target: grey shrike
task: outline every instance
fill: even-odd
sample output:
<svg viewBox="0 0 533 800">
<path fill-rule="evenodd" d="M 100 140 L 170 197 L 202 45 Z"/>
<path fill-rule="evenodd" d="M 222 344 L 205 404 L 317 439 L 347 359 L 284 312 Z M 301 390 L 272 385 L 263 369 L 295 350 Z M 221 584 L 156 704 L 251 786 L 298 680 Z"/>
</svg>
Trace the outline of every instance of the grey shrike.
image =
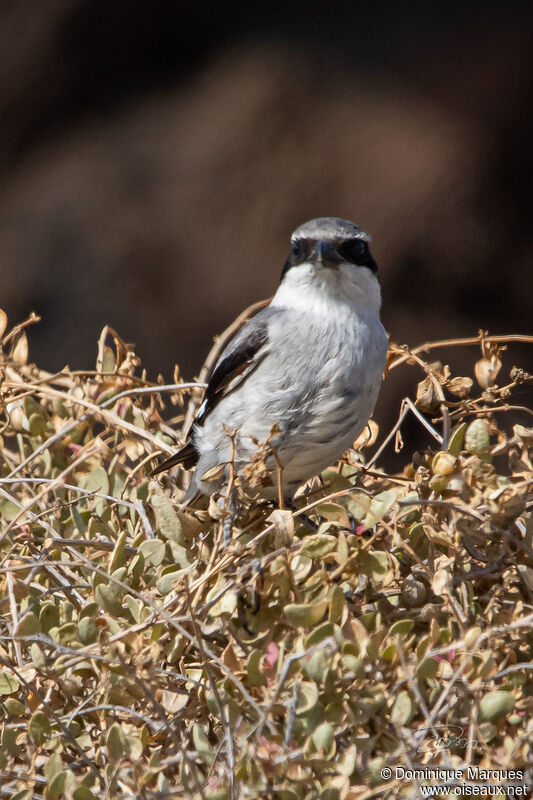
<svg viewBox="0 0 533 800">
<path fill-rule="evenodd" d="M 376 264 L 369 251 L 369 236 L 353 223 L 333 216 L 308 221 L 295 230 L 291 238 L 291 250 L 282 272 L 280 284 L 270 304 L 244 325 L 225 348 L 213 370 L 204 397 L 185 446 L 155 469 L 153 475 L 180 463 L 185 469 L 195 468 L 183 505 L 192 504 L 200 495 L 211 495 L 227 481 L 229 470 L 216 480 L 205 480 L 206 473 L 231 461 L 232 444 L 227 431 L 235 431 L 234 468 L 238 474 L 257 452 L 259 443 L 271 438 L 281 469 L 282 495 L 288 499 L 300 485 L 337 460 L 359 435 L 373 412 L 381 384 L 388 343 L 379 315 L 381 300 Z M 276 461 L 271 456 L 266 463 L 271 472 L 270 486 L 260 487 L 262 497 L 277 497 Z"/>
</svg>

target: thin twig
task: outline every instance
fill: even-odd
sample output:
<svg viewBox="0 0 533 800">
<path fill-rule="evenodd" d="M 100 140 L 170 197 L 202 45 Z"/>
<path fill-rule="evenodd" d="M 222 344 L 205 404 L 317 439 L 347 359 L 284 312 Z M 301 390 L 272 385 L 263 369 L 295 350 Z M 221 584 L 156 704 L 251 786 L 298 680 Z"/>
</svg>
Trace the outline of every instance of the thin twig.
<svg viewBox="0 0 533 800">
<path fill-rule="evenodd" d="M 414 356 L 418 354 L 445 347 L 460 346 L 480 345 L 482 341 L 496 343 L 533 343 L 533 336 L 514 334 L 516 335 L 486 336 L 480 334 L 476 337 L 460 338 L 428 342 L 410 349 L 406 346 L 400 347 L 395 347 L 400 356 L 388 365 L 388 371 L 395 368 L 408 361 Z"/>
<path fill-rule="evenodd" d="M 9 572 L 6 577 L 8 597 L 9 597 L 9 603 L 11 618 L 11 628 L 12 628 L 15 651 L 18 666 L 22 669 L 23 665 L 22 655 L 19 642 L 16 639 L 14 635 L 19 622 L 18 613 L 14 589 L 13 573 Z"/>
<path fill-rule="evenodd" d="M 211 666 L 205 651 L 202 636 L 198 627 L 191 602 L 191 598 L 189 590 L 188 582 L 186 579 L 185 584 L 186 598 L 195 638 L 195 643 L 197 647 L 203 663 L 203 667 L 207 675 L 211 690 L 215 698 L 225 733 L 226 748 L 228 765 L 227 770 L 229 786 L 229 794 L 230 800 L 235 800 L 236 796 L 235 791 L 239 789 L 235 784 L 234 776 L 235 760 L 233 739 L 231 729 L 231 725 L 229 705 L 223 703 L 215 680 Z"/>
<path fill-rule="evenodd" d="M 81 398 L 74 397 L 70 394 L 46 387 L 46 389 L 34 384 L 20 384 L 24 388 L 33 388 L 36 393 L 45 395 L 49 394 L 71 402 L 75 405 L 81 405 L 89 409 L 85 414 L 65 426 L 51 437 L 47 439 L 26 458 L 17 465 L 7 477 L 11 479 L 39 455 L 73 430 L 96 414 L 100 414 L 109 424 L 122 428 L 150 442 L 155 446 L 168 454 L 172 454 L 175 448 L 168 445 L 161 439 L 145 430 L 125 421 L 115 413 L 105 410 L 117 401 L 117 397 L 115 396 L 98 405 Z"/>
</svg>

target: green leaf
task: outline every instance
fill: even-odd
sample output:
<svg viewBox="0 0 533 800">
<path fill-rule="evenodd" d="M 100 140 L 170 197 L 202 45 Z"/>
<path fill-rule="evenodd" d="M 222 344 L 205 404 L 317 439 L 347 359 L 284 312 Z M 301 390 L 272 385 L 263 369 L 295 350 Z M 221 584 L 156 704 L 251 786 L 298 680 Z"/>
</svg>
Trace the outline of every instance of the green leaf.
<svg viewBox="0 0 533 800">
<path fill-rule="evenodd" d="M 84 488 L 92 492 L 97 492 L 105 494 L 109 494 L 109 481 L 107 471 L 102 466 L 98 466 L 91 471 L 87 477 Z"/>
<path fill-rule="evenodd" d="M 34 796 L 33 789 L 23 789 L 19 791 L 10 795 L 10 800 L 32 800 L 33 796 Z"/>
<path fill-rule="evenodd" d="M 133 557 L 128 566 L 128 572 L 131 577 L 133 585 L 137 586 L 144 571 L 145 564 L 145 560 L 143 554 L 138 552 L 136 556 Z"/>
<path fill-rule="evenodd" d="M 398 652 L 398 648 L 396 644 L 392 643 L 386 647 L 381 651 L 381 658 L 392 661 Z"/>
<path fill-rule="evenodd" d="M 335 629 L 334 624 L 330 621 L 326 621 L 314 628 L 310 634 L 305 639 L 305 648 L 307 649 L 314 646 L 324 639 L 334 636 Z"/>
<path fill-rule="evenodd" d="M 305 671 L 310 678 L 317 683 L 322 683 L 325 679 L 330 665 L 331 659 L 326 656 L 323 649 L 315 651 L 304 665 Z"/>
<path fill-rule="evenodd" d="M 46 793 L 46 800 L 55 800 L 64 794 L 67 780 L 67 771 L 61 771 L 51 777 L 48 781 L 48 787 Z"/>
<path fill-rule="evenodd" d="M 109 729 L 106 736 L 106 743 L 108 755 L 111 762 L 115 763 L 121 760 L 125 756 L 127 755 L 127 745 L 125 735 L 121 727 L 118 723 L 114 723 Z"/>
<path fill-rule="evenodd" d="M 120 534 L 117 540 L 113 551 L 111 555 L 109 569 L 111 573 L 121 567 L 126 563 L 125 549 L 127 538 L 126 532 L 124 532 Z"/>
<path fill-rule="evenodd" d="M 214 760 L 214 752 L 203 729 L 197 724 L 193 724 L 193 742 L 201 760 L 208 765 L 212 764 Z"/>
<path fill-rule="evenodd" d="M 29 432 L 32 437 L 44 436 L 46 432 L 46 420 L 42 413 L 34 413 L 29 416 L 28 424 L 29 422 Z"/>
<path fill-rule="evenodd" d="M 467 427 L 465 438 L 465 445 L 466 449 L 469 453 L 477 455 L 481 457 L 485 456 L 490 451 L 490 435 L 488 422 L 484 419 L 476 419 Z"/>
<path fill-rule="evenodd" d="M 276 792 L 276 798 L 280 800 L 301 800 L 301 795 L 294 788 L 283 785 L 278 788 Z M 213 800 L 212 798 L 208 798 L 208 800 Z"/>
<path fill-rule="evenodd" d="M 42 606 L 39 616 L 40 630 L 46 633 L 53 627 L 59 627 L 60 622 L 59 609 L 54 603 L 47 603 Z"/>
<path fill-rule="evenodd" d="M 9 714 L 16 717 L 20 717 L 25 713 L 26 709 L 25 705 L 17 699 L 9 697 L 4 700 L 4 705 Z"/>
<path fill-rule="evenodd" d="M 391 721 L 402 726 L 407 725 L 411 720 L 414 714 L 414 707 L 412 699 L 407 691 L 401 691 L 396 697 L 391 710 Z"/>
<path fill-rule="evenodd" d="M 479 726 L 479 731 L 481 735 L 482 741 L 486 744 L 496 737 L 498 733 L 498 726 L 490 722 L 486 721 L 487 722 L 481 722 Z"/>
<path fill-rule="evenodd" d="M 142 601 L 128 594 L 126 594 L 124 598 L 126 604 L 136 623 L 141 622 L 141 614 L 143 606 Z"/>
<path fill-rule="evenodd" d="M 36 669 L 42 669 L 46 667 L 47 661 L 46 657 L 43 651 L 39 645 L 35 642 L 31 644 L 30 653 L 33 665 Z"/>
<path fill-rule="evenodd" d="M 86 786 L 82 785 L 75 789 L 73 793 L 73 800 L 95 800 L 95 796 L 91 790 Z"/>
<path fill-rule="evenodd" d="M 183 569 L 190 568 L 191 564 L 188 553 L 185 547 L 172 540 L 170 540 L 168 545 L 172 556 L 172 558 L 176 565 Z"/>
<path fill-rule="evenodd" d="M 59 773 L 63 770 L 63 764 L 61 756 L 57 753 L 55 753 L 49 757 L 44 767 L 44 774 L 48 784 L 50 784 L 53 778 Z"/>
<path fill-rule="evenodd" d="M 155 512 L 158 528 L 165 539 L 171 540 L 179 544 L 183 544 L 183 534 L 181 522 L 169 499 L 157 481 L 152 481 L 149 486 L 150 494 L 150 501 Z"/>
<path fill-rule="evenodd" d="M 340 623 L 341 618 L 345 603 L 345 594 L 342 588 L 338 585 L 333 588 L 330 599 L 329 617 L 330 621 L 341 624 Z"/>
<path fill-rule="evenodd" d="M 49 738 L 52 732 L 52 728 L 48 719 L 45 713 L 41 711 L 35 711 L 30 720 L 28 726 L 28 732 L 31 738 L 38 744 L 42 744 L 45 739 Z"/>
<path fill-rule="evenodd" d="M 323 788 L 319 795 L 319 800 L 339 800 L 340 796 L 338 788 L 332 786 L 328 786 Z"/>
<path fill-rule="evenodd" d="M 162 595 L 168 594 L 175 588 L 176 582 L 188 571 L 180 569 L 172 569 L 161 576 L 157 582 L 157 588 Z"/>
<path fill-rule="evenodd" d="M 355 768 L 357 753 L 357 745 L 350 745 L 344 752 L 335 765 L 336 772 L 343 776 L 350 777 L 352 774 Z"/>
<path fill-rule="evenodd" d="M 359 657 L 349 653 L 347 653 L 342 656 L 341 661 L 343 672 L 349 672 L 354 674 L 358 680 L 364 678 L 365 672 L 363 663 Z"/>
<path fill-rule="evenodd" d="M 328 520 L 333 522 L 341 520 L 346 524 L 348 523 L 345 507 L 339 503 L 323 503 L 315 508 L 316 513 Z"/>
<path fill-rule="evenodd" d="M 248 678 L 251 686 L 267 686 L 267 679 L 265 674 L 260 669 L 260 664 L 263 654 L 261 650 L 253 650 L 249 657 L 247 666 Z"/>
<path fill-rule="evenodd" d="M 329 485 L 332 491 L 338 491 L 352 488 L 352 484 L 345 474 L 341 475 L 335 469 L 326 469 L 321 473 L 322 479 L 325 483 Z M 348 472 L 350 468 L 345 465 L 344 470 Z"/>
<path fill-rule="evenodd" d="M 19 511 L 19 507 L 14 503 L 8 500 L 2 500 L 0 503 L 0 516 L 4 521 L 8 522 L 12 520 L 16 515 Z"/>
<path fill-rule="evenodd" d="M 16 756 L 20 756 L 20 747 L 17 742 L 17 738 L 19 734 L 19 731 L 10 729 L 4 729 L 1 739 L 0 754 L 8 753 L 9 755 Z"/>
<path fill-rule="evenodd" d="M 514 709 L 515 699 L 511 693 L 504 691 L 493 691 L 484 696 L 481 700 L 479 705 L 480 715 L 481 719 L 491 722 L 510 713 Z"/>
<path fill-rule="evenodd" d="M 95 598 L 99 605 L 107 612 L 113 616 L 120 616 L 123 611 L 122 605 L 119 599 L 119 593 L 114 586 L 102 583 L 97 586 L 95 590 Z"/>
<path fill-rule="evenodd" d="M 51 629 L 49 633 L 52 638 L 59 643 L 65 645 L 75 640 L 77 633 L 77 627 L 75 622 L 66 622 L 58 628 Z"/>
<path fill-rule="evenodd" d="M 138 737 L 132 735 L 126 737 L 126 742 L 129 756 L 132 761 L 137 761 L 141 758 L 143 750 L 143 745 L 141 741 Z M 188 697 L 186 695 L 184 703 L 185 705 L 188 700 Z"/>
<path fill-rule="evenodd" d="M 147 539 L 139 546 L 139 552 L 143 557 L 145 566 L 159 566 L 163 561 L 165 554 L 165 544 L 162 540 L 156 539 Z"/>
<path fill-rule="evenodd" d="M 0 671 L 0 695 L 8 695 L 18 691 L 20 684 L 16 677 L 9 672 L 4 670 Z"/>
<path fill-rule="evenodd" d="M 397 499 L 397 493 L 393 490 L 387 490 L 377 495 L 372 499 L 368 513 L 363 522 L 366 528 L 371 528 L 384 518 L 391 508 Z"/>
<path fill-rule="evenodd" d="M 309 682 L 302 682 L 297 686 L 296 705 L 295 712 L 297 715 L 301 715 L 305 714 L 313 708 L 317 704 L 319 694 L 316 684 Z"/>
<path fill-rule="evenodd" d="M 357 562 L 360 572 L 372 579 L 374 582 L 378 583 L 383 581 L 389 569 L 389 563 L 387 553 L 380 551 L 375 551 L 371 552 L 364 550 L 359 553 L 357 558 Z"/>
<path fill-rule="evenodd" d="M 408 619 L 400 620 L 393 624 L 388 631 L 388 635 L 408 635 L 412 629 L 414 625 L 414 620 Z"/>
<path fill-rule="evenodd" d="M 33 635 L 41 632 L 39 620 L 35 613 L 29 612 L 22 617 L 15 629 L 15 636 L 22 636 Z"/>
<path fill-rule="evenodd" d="M 423 678 L 429 679 L 434 678 L 437 673 L 438 669 L 438 663 L 435 659 L 430 657 L 426 657 L 417 666 L 415 674 L 418 679 Z"/>
<path fill-rule="evenodd" d="M 107 373 L 112 373 L 115 369 L 116 363 L 116 359 L 114 351 L 109 346 L 105 345 L 102 349 L 101 358 L 101 364 L 99 365 L 102 372 Z M 99 368 L 97 365 L 97 369 Z"/>
<path fill-rule="evenodd" d="M 318 751 L 327 752 L 331 747 L 334 740 L 334 732 L 331 723 L 323 722 L 313 731 L 312 736 L 313 743 Z"/>
<path fill-rule="evenodd" d="M 98 628 L 93 617 L 84 617 L 78 622 L 77 631 L 78 637 L 80 642 L 85 645 L 90 644 L 96 641 L 98 634 Z"/>
<path fill-rule="evenodd" d="M 229 616 L 233 614 L 238 605 L 238 592 L 232 589 L 226 591 L 220 595 L 220 591 L 225 585 L 224 579 L 220 579 L 209 591 L 205 598 L 205 603 L 210 603 L 218 596 L 220 598 L 209 607 L 208 614 L 211 617 Z"/>
<path fill-rule="evenodd" d="M 354 492 L 342 500 L 347 509 L 357 521 L 362 521 L 369 511 L 371 502 L 371 498 L 361 492 Z"/>
<path fill-rule="evenodd" d="M 448 450 L 455 456 L 459 456 L 461 452 L 465 436 L 466 429 L 467 427 L 467 423 L 461 423 L 456 427 L 451 436 L 449 441 Z"/>
<path fill-rule="evenodd" d="M 291 624 L 304 627 L 308 627 L 316 624 L 321 621 L 328 607 L 328 600 L 322 600 L 316 603 L 306 604 L 289 604 L 285 606 L 284 613 Z"/>
<path fill-rule="evenodd" d="M 337 542 L 336 537 L 329 535 L 319 533 L 305 538 L 300 552 L 306 556 L 314 558 L 324 557 L 335 549 Z"/>
</svg>

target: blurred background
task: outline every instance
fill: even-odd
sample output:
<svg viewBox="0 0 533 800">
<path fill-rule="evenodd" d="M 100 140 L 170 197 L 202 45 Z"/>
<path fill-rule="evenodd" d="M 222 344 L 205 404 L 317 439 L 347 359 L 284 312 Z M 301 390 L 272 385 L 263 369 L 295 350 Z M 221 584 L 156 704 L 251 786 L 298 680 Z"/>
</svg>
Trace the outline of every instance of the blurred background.
<svg viewBox="0 0 533 800">
<path fill-rule="evenodd" d="M 507 1 L 386 3 L 379 1 L 233 3 L 121 0 L 4 0 L 0 6 L 0 236 L 1 304 L 14 324 L 35 310 L 44 320 L 30 330 L 30 358 L 46 369 L 93 368 L 99 331 L 107 322 L 135 346 L 151 379 L 161 373 L 170 380 L 176 362 L 186 379 L 198 372 L 213 338 L 248 304 L 275 291 L 293 227 L 313 216 L 334 215 L 351 218 L 371 234 L 384 292 L 383 319 L 394 341 L 414 345 L 433 338 L 475 335 L 480 327 L 495 333 L 531 333 L 533 233 L 531 222 L 533 57 L 531 43 L 533 4 Z M 413 394 L 419 374 L 407 368 L 386 385 L 377 418 L 391 424 L 398 407 L 398 392 Z M 504 368 L 518 361 L 527 368 L 527 352 L 515 348 Z M 473 352 L 461 356 L 470 375 Z"/>
</svg>

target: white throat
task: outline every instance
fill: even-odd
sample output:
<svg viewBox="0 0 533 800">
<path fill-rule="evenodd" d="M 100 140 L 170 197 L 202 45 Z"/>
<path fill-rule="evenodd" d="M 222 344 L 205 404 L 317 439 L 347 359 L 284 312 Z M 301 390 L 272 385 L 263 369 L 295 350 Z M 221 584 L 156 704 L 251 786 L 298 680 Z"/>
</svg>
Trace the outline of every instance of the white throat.
<svg viewBox="0 0 533 800">
<path fill-rule="evenodd" d="M 362 311 L 378 314 L 381 306 L 381 295 L 379 283 L 376 276 L 367 268 L 343 264 L 336 268 L 325 268 L 310 264 L 302 264 L 290 269 L 285 275 L 270 304 L 275 307 L 291 308 L 297 310 L 330 313 L 340 305 L 348 305 Z"/>
</svg>

